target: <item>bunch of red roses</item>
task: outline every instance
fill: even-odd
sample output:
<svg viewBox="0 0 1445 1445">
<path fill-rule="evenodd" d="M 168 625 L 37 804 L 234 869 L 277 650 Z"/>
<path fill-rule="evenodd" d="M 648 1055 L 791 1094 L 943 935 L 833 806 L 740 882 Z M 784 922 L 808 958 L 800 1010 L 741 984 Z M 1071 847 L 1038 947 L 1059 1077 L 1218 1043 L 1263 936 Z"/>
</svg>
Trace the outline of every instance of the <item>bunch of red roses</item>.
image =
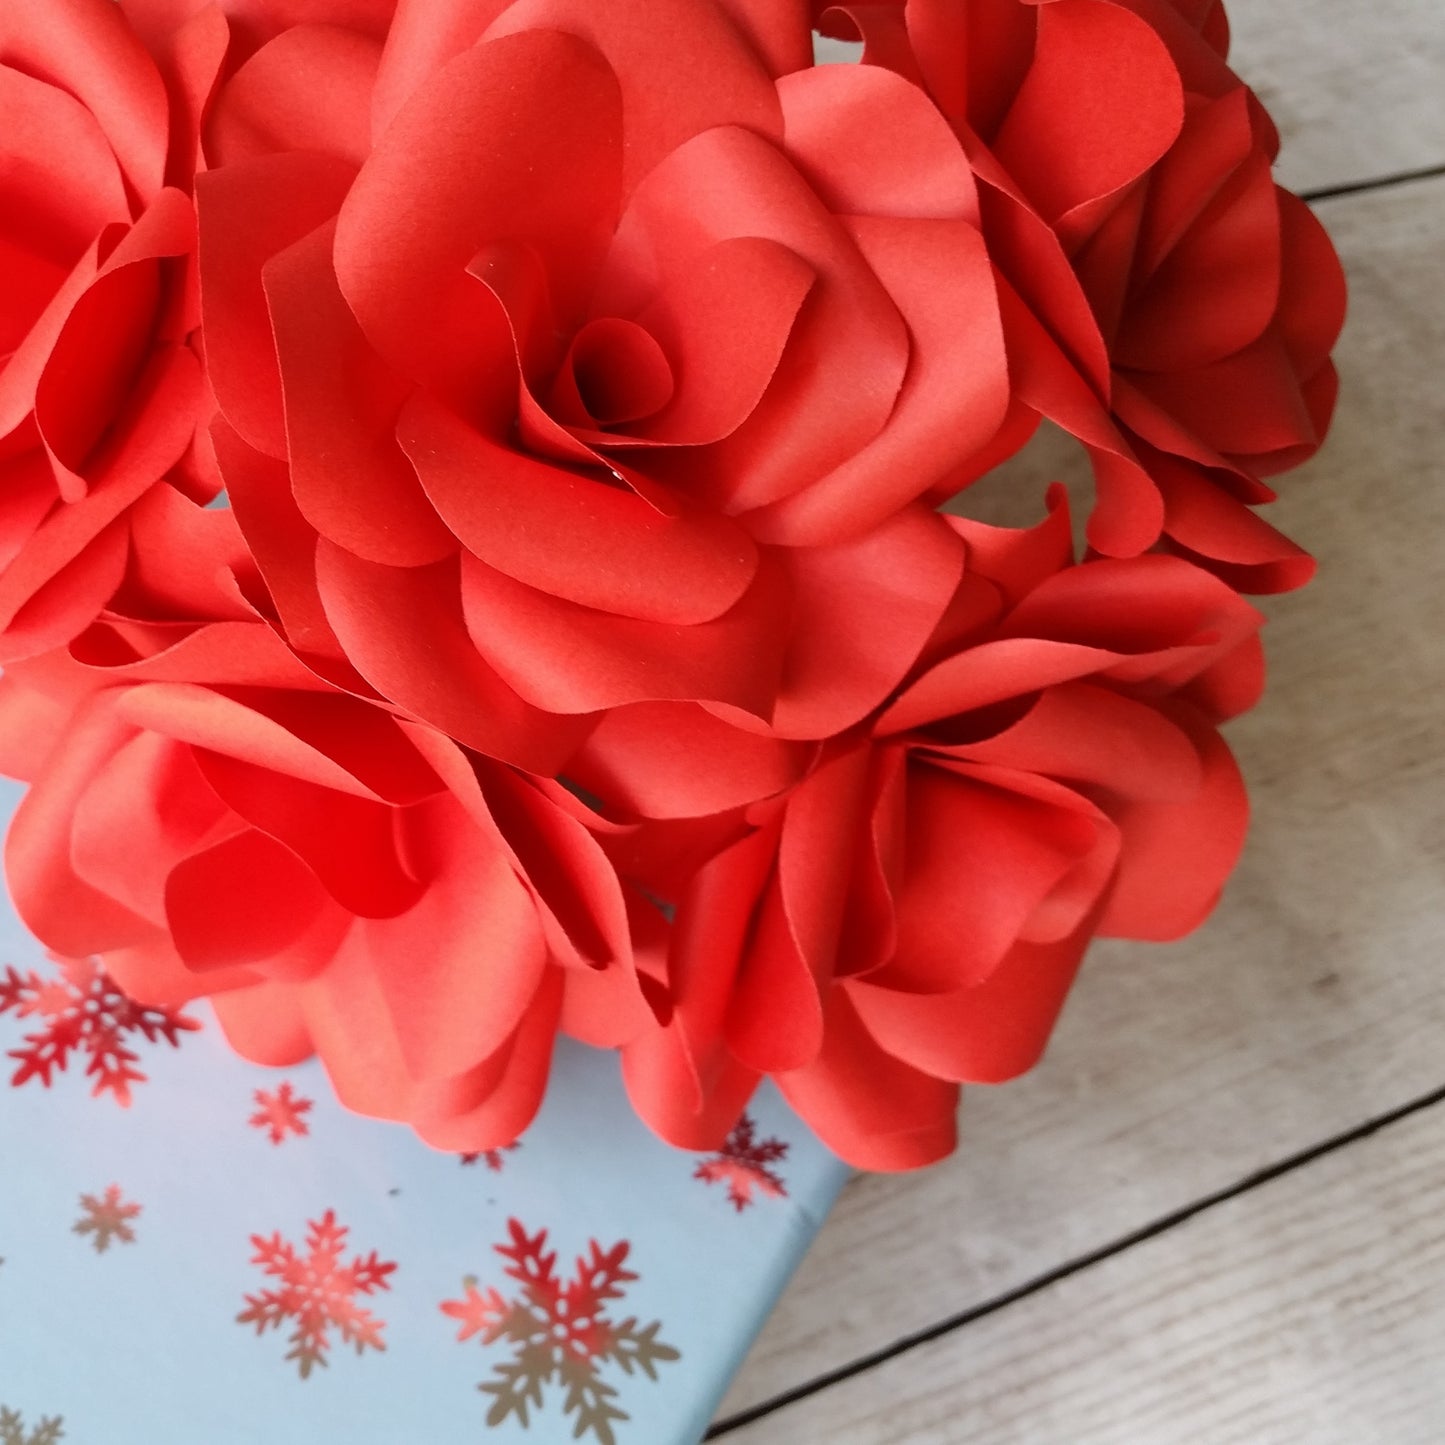
<svg viewBox="0 0 1445 1445">
<path fill-rule="evenodd" d="M 556 1033 L 618 1050 L 638 1113 L 678 1145 L 715 1147 L 765 1074 L 839 1153 L 864 1168 L 910 1168 L 951 1149 L 959 1083 L 1007 1078 L 1035 1061 L 1090 937 L 1174 938 L 1207 914 L 1242 844 L 1246 797 L 1217 724 L 1253 703 L 1262 683 L 1257 614 L 1238 594 L 1300 585 L 1310 561 L 1255 514 L 1268 476 L 1310 455 L 1329 421 L 1344 286 L 1330 245 L 1306 209 L 1271 180 L 1276 137 L 1256 98 L 1229 69 L 1219 0 L 871 0 L 828 10 L 791 0 L 6 0 L 0 15 L 0 762 L 32 785 L 9 833 L 7 875 L 22 916 L 52 950 L 100 959 L 129 994 L 152 1005 L 209 996 L 234 1047 L 265 1064 L 320 1054 L 347 1105 L 409 1123 L 438 1148 L 472 1151 L 510 1143 L 539 1107 Z M 1059 494 L 1034 529 L 1001 529 L 937 510 L 1025 443 L 1046 417 L 1088 448 L 1098 489 L 1082 561 Z M 812 24 L 867 42 L 863 65 L 813 65 Z"/>
</svg>

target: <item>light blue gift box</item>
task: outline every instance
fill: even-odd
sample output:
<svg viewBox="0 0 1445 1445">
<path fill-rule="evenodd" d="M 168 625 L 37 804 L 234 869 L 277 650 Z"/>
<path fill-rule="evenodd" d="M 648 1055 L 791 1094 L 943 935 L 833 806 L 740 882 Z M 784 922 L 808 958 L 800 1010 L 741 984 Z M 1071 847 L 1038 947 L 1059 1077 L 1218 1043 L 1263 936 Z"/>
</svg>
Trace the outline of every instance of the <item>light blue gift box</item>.
<svg viewBox="0 0 1445 1445">
<path fill-rule="evenodd" d="M 358 1117 L 337 1105 L 318 1066 L 263 1071 L 231 1054 L 203 1005 L 187 1010 L 203 1028 L 180 1033 L 178 1046 L 127 1034 L 142 1073 L 129 1108 L 93 1091 L 83 1049 L 50 1079 L 9 1086 L 33 1035 L 44 1034 L 74 1001 L 52 989 L 36 1012 L 0 1012 L 0 1123 L 0 1439 L 92 1445 L 454 1445 L 616 1440 L 616 1445 L 690 1445 L 701 1438 L 733 1372 L 827 1212 L 847 1172 L 767 1088 L 749 1106 L 757 1140 L 786 1143 L 784 1157 L 758 1166 L 688 1154 L 661 1143 L 630 1112 L 615 1056 L 562 1042 L 544 1109 L 517 1149 L 469 1163 L 428 1149 L 406 1129 Z M 0 975 L 62 977 L 7 905 L 0 920 Z M 284 1082 L 312 1105 L 279 1143 L 250 1121 Z M 594 1247 L 624 1272 L 610 1299 L 565 1290 Z M 330 1347 L 306 1376 L 289 1352 L 309 1299 Z M 506 1275 L 513 1220 L 538 1258 L 555 1254 L 551 1273 L 526 1285 Z M 340 1249 L 311 1258 L 307 1233 L 328 1216 L 346 1233 Z M 488 1345 L 483 1331 L 458 1341 L 469 1301 L 504 1332 Z M 357 1310 L 369 1312 L 381 1348 L 346 1343 L 340 1326 L 371 1329 Z M 274 1269 L 293 1251 L 293 1278 L 265 1273 L 255 1239 L 271 1242 Z M 511 1379 L 524 1404 L 495 1423 Z M 276 1306 L 274 1329 L 237 1317 Z M 6 819 L 21 791 L 0 783 Z M 346 1271 L 372 1256 L 391 1271 Z M 567 1382 L 552 1366 L 571 1361 Z"/>
</svg>

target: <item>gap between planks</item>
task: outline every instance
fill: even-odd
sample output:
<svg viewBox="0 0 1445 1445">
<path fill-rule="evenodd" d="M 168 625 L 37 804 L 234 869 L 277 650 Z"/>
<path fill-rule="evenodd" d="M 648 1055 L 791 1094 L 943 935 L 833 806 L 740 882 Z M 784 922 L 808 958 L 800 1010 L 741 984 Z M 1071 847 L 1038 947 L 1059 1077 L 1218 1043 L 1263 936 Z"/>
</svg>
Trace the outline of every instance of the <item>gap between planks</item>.
<svg viewBox="0 0 1445 1445">
<path fill-rule="evenodd" d="M 711 1441 L 766 1417 L 1041 1292 L 1066 1279 L 1090 1269 L 1142 1243 L 1157 1238 L 1226 1203 L 1239 1198 L 1445 1102 L 1445 1086 L 1296 1153 L 1049 1270 L 1001 1294 L 813 1378 L 796 1387 L 713 1424 L 704 1438 Z"/>
</svg>

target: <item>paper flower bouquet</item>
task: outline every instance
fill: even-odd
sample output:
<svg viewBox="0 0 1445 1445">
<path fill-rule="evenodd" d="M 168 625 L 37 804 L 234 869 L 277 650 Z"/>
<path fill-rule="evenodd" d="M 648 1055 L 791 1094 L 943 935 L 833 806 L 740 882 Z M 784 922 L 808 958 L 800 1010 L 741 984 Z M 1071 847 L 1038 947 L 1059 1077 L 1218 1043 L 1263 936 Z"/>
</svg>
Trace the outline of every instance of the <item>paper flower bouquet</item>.
<svg viewBox="0 0 1445 1445">
<path fill-rule="evenodd" d="M 319 1055 L 342 1102 L 457 1153 L 510 1146 L 540 1107 L 558 1034 L 618 1052 L 632 1106 L 668 1142 L 717 1149 L 766 1075 L 834 1151 L 863 1169 L 915 1168 L 950 1151 L 960 1084 L 1003 1080 L 1035 1063 L 1091 937 L 1176 938 L 1208 914 L 1241 848 L 1247 798 L 1218 725 L 1255 703 L 1263 682 L 1258 613 L 1240 596 L 1304 583 L 1310 559 L 1259 517 L 1268 477 L 1311 455 L 1330 420 L 1344 287 L 1332 247 L 1303 204 L 1273 183 L 1274 128 L 1230 66 L 1218 0 L 878 0 L 826 9 L 784 0 L 9 0 L 0 9 L 0 769 L 30 784 L 5 846 L 8 883 L 27 926 L 58 956 L 91 961 L 144 1009 L 208 998 L 236 1051 L 270 1066 Z M 1055 489 L 1019 530 L 971 519 L 968 487 L 1022 448 L 1042 418 L 1071 435 L 1090 457 L 1097 496 L 1081 517 Z M 813 26 L 865 43 L 861 65 L 814 65 Z"/>
</svg>

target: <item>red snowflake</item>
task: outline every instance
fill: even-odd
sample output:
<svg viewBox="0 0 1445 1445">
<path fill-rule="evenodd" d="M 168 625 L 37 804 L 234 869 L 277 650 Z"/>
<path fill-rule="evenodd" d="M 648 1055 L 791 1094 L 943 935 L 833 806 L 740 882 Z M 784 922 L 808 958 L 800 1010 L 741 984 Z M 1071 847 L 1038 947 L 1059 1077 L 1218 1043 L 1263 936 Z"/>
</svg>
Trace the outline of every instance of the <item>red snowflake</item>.
<svg viewBox="0 0 1445 1445">
<path fill-rule="evenodd" d="M 142 1206 L 124 1201 L 121 1189 L 114 1184 L 107 1187 L 102 1196 L 81 1195 L 82 1217 L 72 1226 L 73 1232 L 82 1236 L 89 1235 L 97 1253 L 104 1253 L 114 1241 L 129 1244 L 135 1242 L 135 1233 L 131 1223 L 142 1211 Z"/>
<path fill-rule="evenodd" d="M 637 1369 L 655 1381 L 657 1363 L 679 1359 L 679 1351 L 657 1339 L 658 1321 L 642 1327 L 633 1316 L 616 1323 L 605 1314 L 606 1302 L 623 1297 L 625 1285 L 638 1277 L 623 1267 L 631 1246 L 622 1241 L 605 1252 L 592 1240 L 589 1254 L 577 1258 L 573 1279 L 564 1283 L 555 1272 L 556 1252 L 545 1252 L 546 1230 L 531 1238 L 516 1219 L 509 1221 L 510 1242 L 494 1248 L 509 1263 L 504 1273 L 522 1286 L 516 1298 L 508 1299 L 495 1289 L 479 1290 L 474 1280 L 466 1279 L 464 1298 L 443 1302 L 441 1311 L 460 1322 L 459 1341 L 479 1334 L 484 1347 L 504 1338 L 514 1347 L 512 1359 L 498 1363 L 480 1390 L 495 1397 L 486 1419 L 494 1427 L 514 1413 L 523 1429 L 529 1426 L 529 1408 L 543 1409 L 543 1387 L 555 1381 L 564 1388 L 563 1414 L 576 1414 L 575 1439 L 591 1430 L 600 1445 L 616 1445 L 611 1422 L 630 1418 L 614 1404 L 618 1391 L 598 1376 L 609 1361 L 629 1376 Z"/>
<path fill-rule="evenodd" d="M 326 1366 L 332 1330 L 361 1354 L 367 1347 L 383 1351 L 383 1321 L 358 1304 L 356 1299 L 390 1287 L 387 1277 L 398 1266 L 381 1262 L 375 1250 L 364 1259 L 357 1254 L 348 1265 L 342 1263 L 348 1229 L 336 1223 L 333 1211 L 328 1210 L 321 1220 L 309 1222 L 305 1256 L 277 1233 L 269 1237 L 251 1236 L 256 1252 L 251 1262 L 280 1284 L 245 1298 L 247 1308 L 236 1317 L 239 1323 L 255 1325 L 258 1334 L 294 1321 L 287 1359 L 296 1361 L 301 1378 L 306 1379 L 316 1365 Z"/>
<path fill-rule="evenodd" d="M 108 1092 L 124 1107 L 131 1103 L 131 1086 L 147 1077 L 135 1066 L 139 1056 L 126 1045 L 125 1036 L 138 1034 L 151 1044 L 163 1039 L 175 1048 L 182 1032 L 200 1029 L 200 1023 L 176 1009 L 146 1007 L 134 1002 L 118 988 L 95 959 L 68 959 L 52 955 L 59 975 L 45 980 L 33 971 L 23 975 L 8 965 L 0 979 L 0 1015 L 13 1012 L 18 1018 L 43 1020 L 42 1026 L 24 1036 L 23 1046 L 8 1053 L 20 1062 L 10 1082 L 16 1088 L 37 1077 L 48 1088 L 55 1071 L 65 1072 L 73 1052 L 89 1056 L 85 1074 L 94 1078 L 93 1096 Z"/>
<path fill-rule="evenodd" d="M 257 1089 L 254 1096 L 259 1109 L 248 1121 L 252 1127 L 268 1131 L 272 1144 L 280 1144 L 289 1133 L 304 1137 L 310 1132 L 303 1116 L 314 1107 L 311 1100 L 295 1095 L 290 1082 L 283 1082 L 274 1094 Z"/>
<path fill-rule="evenodd" d="M 500 1172 L 504 1166 L 504 1153 L 521 1149 L 521 1140 L 516 1140 L 502 1148 L 460 1154 L 460 1161 L 463 1166 L 471 1166 L 484 1159 L 489 1170 Z"/>
<path fill-rule="evenodd" d="M 756 1123 L 745 1112 L 727 1137 L 718 1153 L 698 1164 L 693 1176 L 710 1184 L 726 1181 L 728 1188 L 727 1198 L 739 1213 L 754 1202 L 754 1193 L 771 1198 L 786 1197 L 787 1191 L 783 1179 L 771 1166 L 785 1158 L 790 1145 L 775 1138 L 756 1140 Z"/>
</svg>

